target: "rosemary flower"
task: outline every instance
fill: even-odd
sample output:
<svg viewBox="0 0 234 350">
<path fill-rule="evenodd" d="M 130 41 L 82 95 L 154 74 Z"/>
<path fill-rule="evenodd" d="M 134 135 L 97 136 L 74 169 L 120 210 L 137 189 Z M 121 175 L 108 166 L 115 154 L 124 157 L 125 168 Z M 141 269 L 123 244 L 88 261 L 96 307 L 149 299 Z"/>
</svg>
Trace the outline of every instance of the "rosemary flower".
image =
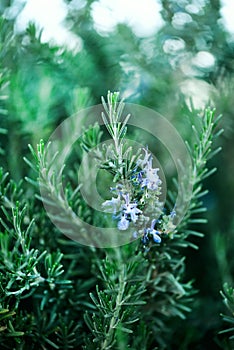
<svg viewBox="0 0 234 350">
<path fill-rule="evenodd" d="M 127 230 L 129 226 L 129 220 L 127 220 L 125 216 L 124 214 L 121 218 L 121 219 L 118 223 L 118 229 L 121 230 Z"/>
<path fill-rule="evenodd" d="M 117 211 L 119 211 L 121 207 L 121 201 L 119 195 L 117 198 L 113 197 L 111 198 L 113 199 L 105 201 L 102 205 L 103 207 L 109 209 L 107 210 L 111 212 L 115 215 Z"/>
<path fill-rule="evenodd" d="M 143 239 L 143 243 L 146 243 L 149 239 L 148 234 L 149 236 L 149 234 L 153 236 L 153 239 L 155 243 L 161 243 L 161 238 L 160 236 L 161 232 L 158 232 L 160 231 L 154 229 L 156 221 L 158 220 L 154 219 L 153 219 L 151 223 L 151 224 L 150 228 L 146 228 L 145 231 L 145 233 Z"/>
<path fill-rule="evenodd" d="M 124 214 L 129 215 L 130 215 L 131 219 L 131 221 L 135 223 L 136 222 L 138 218 L 137 214 L 143 213 L 142 212 L 141 210 L 137 208 L 137 203 L 130 203 L 129 193 L 125 194 L 127 195 L 122 195 L 125 200 L 125 204 L 123 206 L 123 210 Z"/>
</svg>

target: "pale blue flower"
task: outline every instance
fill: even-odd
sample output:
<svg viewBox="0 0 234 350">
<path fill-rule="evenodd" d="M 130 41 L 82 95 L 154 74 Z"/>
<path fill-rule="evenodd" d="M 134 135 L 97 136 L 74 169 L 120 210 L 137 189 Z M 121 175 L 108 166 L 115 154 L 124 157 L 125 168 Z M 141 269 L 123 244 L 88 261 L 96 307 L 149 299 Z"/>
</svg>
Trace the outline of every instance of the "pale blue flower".
<svg viewBox="0 0 234 350">
<path fill-rule="evenodd" d="M 127 230 L 129 226 L 129 222 L 126 218 L 125 216 L 122 216 L 120 221 L 118 223 L 118 229 L 121 230 Z"/>
<path fill-rule="evenodd" d="M 159 235 L 160 233 L 160 232 L 156 230 L 153 230 L 149 233 L 153 235 L 153 239 L 155 243 L 161 243 L 161 239 Z"/>
<path fill-rule="evenodd" d="M 153 237 L 154 242 L 157 243 L 161 243 L 161 238 L 160 236 L 161 232 L 158 232 L 160 231 L 154 229 L 155 224 L 157 220 L 153 219 L 155 220 L 152 220 L 150 228 L 147 228 L 146 231 L 146 235 L 148 239 L 148 234 L 151 234 Z"/>
<path fill-rule="evenodd" d="M 149 153 L 147 148 L 145 149 L 144 147 L 145 156 L 143 160 L 138 160 L 137 165 L 142 167 L 142 171 L 140 171 L 137 177 L 138 182 L 141 184 L 142 188 L 145 187 L 150 190 L 157 190 L 160 185 L 161 185 L 161 181 L 158 175 L 159 168 L 153 168 L 152 163 L 152 159 L 153 161 L 152 155 Z"/>
<path fill-rule="evenodd" d="M 123 193 L 123 197 L 125 200 L 125 204 L 123 206 L 123 211 L 125 215 L 130 215 L 131 219 L 131 221 L 135 223 L 136 222 L 138 218 L 137 214 L 143 213 L 142 212 L 141 210 L 137 208 L 137 203 L 130 203 L 130 200 L 128 192 L 125 196 Z"/>
<path fill-rule="evenodd" d="M 105 210 L 108 212 L 112 212 L 110 213 L 116 214 L 116 212 L 120 210 L 121 205 L 121 201 L 119 197 L 119 196 L 116 198 L 112 197 L 112 199 L 110 200 L 105 201 L 102 205 L 102 206 L 107 209 Z"/>
<path fill-rule="evenodd" d="M 159 168 L 153 168 L 152 165 L 152 156 L 150 156 L 149 160 L 148 160 L 146 165 L 143 170 L 144 170 L 144 172 L 145 178 L 143 178 L 142 183 L 142 187 L 146 186 L 148 189 L 153 190 L 157 190 L 160 185 L 161 185 L 161 181 L 158 175 Z"/>
<path fill-rule="evenodd" d="M 144 152 L 145 152 L 145 156 L 143 160 L 141 159 L 140 158 L 137 162 L 137 165 L 142 167 L 143 168 L 147 163 L 148 162 L 151 155 L 148 151 L 148 146 L 147 148 L 143 148 Z"/>
</svg>

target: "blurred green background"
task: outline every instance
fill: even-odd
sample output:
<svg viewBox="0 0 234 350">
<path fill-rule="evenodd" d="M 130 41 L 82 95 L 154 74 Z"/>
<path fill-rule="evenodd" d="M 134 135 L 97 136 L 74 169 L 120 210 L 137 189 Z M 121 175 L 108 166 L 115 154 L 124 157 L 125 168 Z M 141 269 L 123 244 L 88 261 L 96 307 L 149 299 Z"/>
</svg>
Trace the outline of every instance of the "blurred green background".
<svg viewBox="0 0 234 350">
<path fill-rule="evenodd" d="M 20 27 L 18 22 L 28 2 L 2 0 L 0 6 L 1 17 L 0 22 L 0 140 L 1 164 L 9 172 L 11 177 L 18 181 L 28 174 L 29 170 L 22 157 L 28 155 L 28 142 L 35 146 L 42 137 L 45 141 L 59 123 L 80 109 L 100 103 L 100 97 L 107 94 L 108 90 L 121 92 L 121 96 L 129 102 L 145 105 L 161 113 L 169 119 L 185 140 L 193 139 L 191 124 L 196 122 L 197 115 L 206 106 L 216 107 L 217 113 L 223 115 L 221 126 L 225 132 L 216 144 L 222 146 L 222 151 L 211 162 L 210 166 L 217 166 L 217 171 L 204 185 L 210 191 L 204 200 L 208 210 L 209 223 L 200 229 L 205 233 L 205 238 L 193 240 L 201 247 L 199 251 L 189 250 L 185 252 L 187 259 L 187 277 L 195 280 L 195 286 L 198 291 L 193 311 L 185 322 L 181 322 L 181 334 L 175 334 L 176 344 L 182 344 L 180 349 L 219 349 L 222 339 L 218 333 L 224 326 L 219 314 L 226 311 L 219 293 L 225 281 L 234 286 L 233 272 L 234 268 L 233 250 L 234 226 L 233 210 L 234 206 L 234 133 L 233 129 L 234 59 L 234 38 L 224 25 L 222 15 L 222 3 L 218 0 L 176 1 L 170 0 L 157 2 L 160 12 L 155 12 L 155 30 L 147 33 L 138 25 L 126 20 L 121 23 L 128 2 L 119 4 L 120 9 L 119 22 L 106 28 L 104 21 L 102 26 L 95 21 L 94 10 L 98 5 L 97 1 L 90 0 L 64 1 L 65 16 L 62 25 L 69 33 L 64 45 L 55 41 L 49 42 L 42 38 L 46 30 L 30 22 L 25 29 Z M 43 9 L 50 24 L 49 0 Z M 115 14 L 109 11 L 110 20 L 114 21 Z M 111 8 L 111 0 L 103 3 Z M 129 18 L 134 19 L 134 10 Z M 124 9 L 121 18 L 121 5 Z"/>
</svg>

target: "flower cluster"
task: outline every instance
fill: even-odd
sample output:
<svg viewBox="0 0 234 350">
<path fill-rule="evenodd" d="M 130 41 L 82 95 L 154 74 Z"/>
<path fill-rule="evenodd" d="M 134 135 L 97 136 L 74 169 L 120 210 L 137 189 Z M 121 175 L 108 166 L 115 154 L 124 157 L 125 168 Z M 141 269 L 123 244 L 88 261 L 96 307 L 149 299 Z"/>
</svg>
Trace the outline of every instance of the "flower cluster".
<svg viewBox="0 0 234 350">
<path fill-rule="evenodd" d="M 147 148 L 143 148 L 144 154 L 143 159 L 138 159 L 129 179 L 125 179 L 125 183 L 123 184 L 118 183 L 116 187 L 111 189 L 116 193 L 117 196 L 102 203 L 105 210 L 113 214 L 113 218 L 118 220 L 117 225 L 119 230 L 124 231 L 131 227 L 134 231 L 133 236 L 134 238 L 141 237 L 144 244 L 148 243 L 151 236 L 155 243 L 161 243 L 160 233 L 162 233 L 154 227 L 160 223 L 157 219 L 162 213 L 162 203 L 160 203 L 159 198 L 161 191 L 161 186 L 162 182 L 158 174 L 159 168 L 153 168 L 153 159 L 152 155 Z"/>
<path fill-rule="evenodd" d="M 141 210 L 137 208 L 137 203 L 135 202 L 131 202 L 130 199 L 130 194 L 128 193 L 124 194 L 121 190 L 118 190 L 118 197 L 116 198 L 112 197 L 112 199 L 104 202 L 103 207 L 109 208 L 112 213 L 113 213 L 115 217 L 120 218 L 118 222 L 118 229 L 121 230 L 127 230 L 129 226 L 130 221 L 134 223 L 136 223 L 139 214 L 143 213 L 142 212 Z M 121 211 L 121 214 L 116 216 L 117 211 Z M 123 199 L 121 202 L 121 198 Z M 119 185 L 117 188 L 120 187 Z"/>
<path fill-rule="evenodd" d="M 162 182 L 159 177 L 158 174 L 159 168 L 153 168 L 152 166 L 152 162 L 153 158 L 151 154 L 147 151 L 149 150 L 144 148 L 145 156 L 143 160 L 138 160 L 137 165 L 143 169 L 138 173 L 137 178 L 137 179 L 140 184 L 142 188 L 145 187 L 149 190 L 150 190 L 154 191 L 159 189 Z"/>
</svg>

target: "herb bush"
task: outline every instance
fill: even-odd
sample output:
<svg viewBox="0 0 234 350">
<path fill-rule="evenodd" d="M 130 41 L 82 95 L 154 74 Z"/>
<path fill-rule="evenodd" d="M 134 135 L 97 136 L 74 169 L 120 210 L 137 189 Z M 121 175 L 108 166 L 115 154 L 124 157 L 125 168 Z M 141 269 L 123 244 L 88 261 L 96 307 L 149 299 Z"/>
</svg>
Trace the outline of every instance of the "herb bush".
<svg viewBox="0 0 234 350">
<path fill-rule="evenodd" d="M 198 31 L 195 36 L 203 39 L 194 43 L 189 30 L 179 31 L 171 26 L 173 14 L 177 11 L 175 2 L 162 3 L 165 25 L 152 40 L 154 56 L 146 58 L 143 48 L 148 39 L 138 39 L 126 25 L 119 25 L 112 36 L 102 36 L 94 30 L 90 9 L 92 1 L 84 6 L 79 17 L 75 18 L 75 12 L 68 15 L 74 33 L 78 32 L 84 43 L 82 50 L 77 53 L 41 41 L 41 33 L 31 23 L 22 35 L 14 33 L 14 19 L 6 18 L 7 4 L 1 5 L 0 100 L 0 155 L 1 159 L 0 182 L 0 246 L 0 344 L 3 349 L 194 349 L 220 348 L 233 349 L 233 265 L 231 240 L 233 236 L 232 203 L 224 193 L 224 175 L 231 195 L 233 190 L 232 171 L 232 136 L 233 46 L 223 28 L 215 24 L 219 16 L 219 6 L 208 0 L 199 18 L 194 15 L 192 24 L 196 22 Z M 130 125 L 135 116 L 125 113 L 124 102 L 139 104 L 166 115 L 170 123 L 181 135 L 191 160 L 189 168 L 182 161 L 180 170 L 185 176 L 180 183 L 172 163 L 168 163 L 167 174 L 168 189 L 165 203 L 161 200 L 164 194 L 162 170 L 154 158 L 159 158 L 166 165 L 168 154 L 146 133 L 135 129 Z M 210 72 L 202 68 L 197 73 L 199 79 L 215 87 L 206 108 L 198 108 L 184 94 L 177 91 L 177 86 L 186 78 L 179 68 L 179 61 L 206 49 L 204 42 L 216 58 L 216 66 Z M 97 115 L 102 124 L 79 125 L 81 136 L 74 144 L 73 151 L 62 165 L 60 157 L 62 149 L 56 149 L 56 142 L 48 141 L 53 131 L 73 114 L 101 102 L 103 114 Z M 92 161 L 86 165 L 83 178 L 92 191 L 92 172 L 94 163 L 98 170 L 96 185 L 103 199 L 101 211 L 94 210 L 82 196 L 82 184 L 77 173 L 84 157 L 91 154 Z M 99 235 L 87 244 L 81 244 L 78 237 L 92 237 L 92 230 L 83 232 L 72 212 L 91 226 L 113 229 L 113 244 L 101 246 Z M 161 48 L 166 36 L 180 36 L 186 44 L 187 56 L 177 52 L 167 54 Z M 182 192 L 188 204 L 182 216 L 179 206 L 175 206 L 178 190 Z M 142 78 L 128 98 L 122 99 L 140 73 Z M 128 146 L 128 137 L 142 145 L 138 149 Z M 118 245 L 118 235 L 129 237 L 126 244 Z M 210 33 L 204 32 L 205 19 L 210 23 Z M 162 68 L 154 77 L 150 75 L 158 65 Z M 131 73 L 124 69 L 124 64 L 132 67 Z M 103 145 L 108 138 L 113 140 L 108 146 Z M 73 130 L 68 130 L 67 139 L 72 135 Z M 217 138 L 225 127 L 225 135 Z M 220 113 L 225 115 L 220 121 Z M 190 192 L 186 192 L 189 183 Z"/>
</svg>

